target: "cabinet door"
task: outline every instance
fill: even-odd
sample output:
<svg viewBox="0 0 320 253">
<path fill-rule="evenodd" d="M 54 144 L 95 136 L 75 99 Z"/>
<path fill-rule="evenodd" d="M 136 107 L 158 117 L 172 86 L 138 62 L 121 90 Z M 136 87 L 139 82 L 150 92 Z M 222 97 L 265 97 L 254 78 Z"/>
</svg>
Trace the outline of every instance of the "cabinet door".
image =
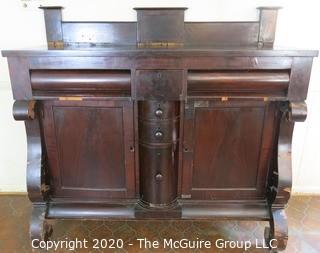
<svg viewBox="0 0 320 253">
<path fill-rule="evenodd" d="M 124 101 L 48 101 L 43 103 L 44 116 L 42 121 L 45 139 L 45 144 L 49 165 L 50 176 L 52 180 L 51 185 L 54 197 L 99 198 L 129 198 L 135 196 L 135 188 L 134 157 L 133 148 L 134 144 L 133 123 L 133 107 L 132 102 Z"/>
<path fill-rule="evenodd" d="M 235 101 L 231 102 L 195 101 L 190 102 L 186 105 L 184 125 L 184 138 L 183 142 L 184 148 L 182 190 L 182 197 L 187 198 L 208 200 L 221 199 L 255 199 L 264 198 L 267 173 L 274 138 L 275 114 L 275 107 L 272 103 L 261 101 Z"/>
</svg>

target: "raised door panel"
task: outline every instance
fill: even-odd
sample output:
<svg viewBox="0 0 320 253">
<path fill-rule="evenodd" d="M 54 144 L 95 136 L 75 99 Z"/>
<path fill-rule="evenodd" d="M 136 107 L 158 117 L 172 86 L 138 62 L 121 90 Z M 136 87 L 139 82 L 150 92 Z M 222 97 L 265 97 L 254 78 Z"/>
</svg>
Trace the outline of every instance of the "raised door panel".
<svg viewBox="0 0 320 253">
<path fill-rule="evenodd" d="M 82 197 L 105 198 L 126 198 L 135 196 L 134 175 L 134 156 L 132 152 L 133 144 L 133 115 L 131 102 L 102 102 L 86 101 L 88 102 L 64 101 L 44 102 L 44 114 L 43 123 L 45 134 L 45 140 L 47 153 L 52 179 L 53 196 L 58 197 L 66 197 L 70 196 L 84 198 Z"/>
<path fill-rule="evenodd" d="M 182 188 L 183 196 L 195 199 L 233 199 L 264 198 L 265 191 L 266 177 L 272 148 L 275 110 L 274 106 L 264 102 L 250 102 L 190 102 L 185 112 L 183 177 Z"/>
</svg>

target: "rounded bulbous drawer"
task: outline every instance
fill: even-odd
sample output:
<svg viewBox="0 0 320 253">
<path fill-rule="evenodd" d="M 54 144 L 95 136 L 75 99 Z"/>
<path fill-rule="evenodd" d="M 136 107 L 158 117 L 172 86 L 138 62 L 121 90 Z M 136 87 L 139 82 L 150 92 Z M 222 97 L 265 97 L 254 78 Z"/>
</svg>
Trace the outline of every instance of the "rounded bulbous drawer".
<svg viewBox="0 0 320 253">
<path fill-rule="evenodd" d="M 140 150 L 139 154 L 140 158 L 140 171 L 141 201 L 151 207 L 154 206 L 169 205 L 174 202 L 177 197 L 177 159 L 178 153 L 176 149 L 177 145 L 176 144 L 166 145 L 159 147 L 152 146 L 141 144 L 139 144 Z"/>
<path fill-rule="evenodd" d="M 144 121 L 140 121 L 139 124 L 139 141 L 143 143 L 170 143 L 175 142 L 178 140 L 179 122 L 178 120 L 174 120 L 170 121 L 156 122 Z"/>
<path fill-rule="evenodd" d="M 179 102 L 173 101 L 174 102 L 164 101 L 139 101 L 138 105 L 139 109 L 139 119 L 144 120 L 159 121 L 163 120 L 174 119 L 178 117 L 179 115 Z"/>
</svg>

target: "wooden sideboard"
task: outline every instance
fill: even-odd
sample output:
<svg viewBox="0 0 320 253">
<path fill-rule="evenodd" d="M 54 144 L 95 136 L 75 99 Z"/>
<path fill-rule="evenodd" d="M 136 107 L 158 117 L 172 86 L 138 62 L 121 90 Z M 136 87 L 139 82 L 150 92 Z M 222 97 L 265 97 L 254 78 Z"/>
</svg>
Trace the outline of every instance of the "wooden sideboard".
<svg viewBox="0 0 320 253">
<path fill-rule="evenodd" d="M 113 218 L 136 219 L 246 219 L 271 221 L 265 235 L 267 240 L 276 239 L 279 251 L 285 248 L 288 236 L 285 208 L 291 193 L 291 144 L 294 122 L 305 120 L 307 113 L 305 102 L 313 59 L 318 51 L 277 49 L 273 45 L 278 8 L 266 7 L 259 8 L 260 18 L 255 22 L 184 22 L 185 8 L 137 8 L 137 22 L 78 22 L 62 21 L 62 7 L 43 7 L 48 45 L 44 49 L 8 50 L 2 52 L 8 59 L 13 94 L 15 101 L 13 108 L 14 119 L 25 121 L 28 147 L 27 180 L 28 193 L 33 206 L 30 228 L 31 239 L 37 238 L 47 240 L 52 232 L 52 220 L 62 218 L 89 219 L 109 219 Z"/>
</svg>

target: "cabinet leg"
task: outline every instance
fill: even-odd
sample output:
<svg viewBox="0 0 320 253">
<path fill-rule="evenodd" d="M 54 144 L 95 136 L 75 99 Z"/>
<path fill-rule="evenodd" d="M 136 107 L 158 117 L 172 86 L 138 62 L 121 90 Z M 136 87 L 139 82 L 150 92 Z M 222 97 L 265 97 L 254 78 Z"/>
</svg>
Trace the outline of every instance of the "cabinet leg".
<svg viewBox="0 0 320 253">
<path fill-rule="evenodd" d="M 52 233 L 52 226 L 46 218 L 46 214 L 47 208 L 46 204 L 34 204 L 31 216 L 30 227 L 30 238 L 34 246 L 38 246 L 39 242 L 42 241 L 47 241 L 50 237 Z"/>
<path fill-rule="evenodd" d="M 275 209 L 271 211 L 271 215 L 270 226 L 265 228 L 265 239 L 266 243 L 270 246 L 270 248 L 277 251 L 281 251 L 285 249 L 287 245 L 288 238 L 288 234 L 287 217 L 284 209 Z"/>
</svg>

